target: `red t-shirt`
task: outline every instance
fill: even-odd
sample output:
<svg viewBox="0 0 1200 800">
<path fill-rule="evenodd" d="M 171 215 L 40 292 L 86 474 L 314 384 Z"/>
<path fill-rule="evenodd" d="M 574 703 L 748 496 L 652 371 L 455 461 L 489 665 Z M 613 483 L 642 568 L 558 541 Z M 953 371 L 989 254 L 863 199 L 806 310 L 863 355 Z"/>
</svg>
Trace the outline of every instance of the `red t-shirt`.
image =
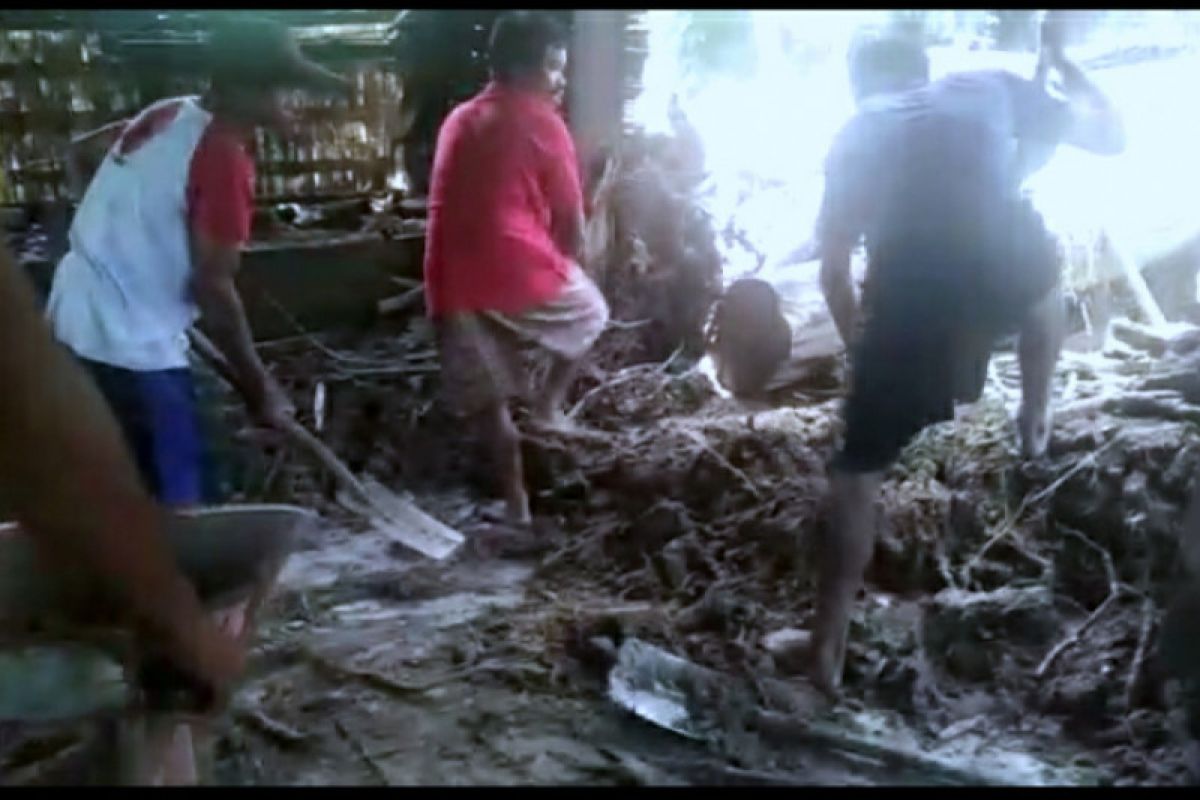
<svg viewBox="0 0 1200 800">
<path fill-rule="evenodd" d="M 237 246 L 249 241 L 254 210 L 254 192 L 255 168 L 241 134 L 215 118 L 208 124 L 192 154 L 186 191 L 189 227 L 198 228 L 218 243 Z M 184 101 L 180 100 L 165 104 L 140 116 L 123 129 L 115 145 L 117 157 L 131 154 L 163 130 L 176 118 Z"/>
<path fill-rule="evenodd" d="M 255 166 L 241 137 L 218 120 L 209 123 L 192 157 L 187 188 L 188 220 L 193 229 L 197 228 L 218 243 L 236 246 L 244 245 L 250 238 L 254 209 Z"/>
<path fill-rule="evenodd" d="M 579 214 L 582 208 L 582 194 L 574 145 L 567 127 L 551 101 L 536 95 L 493 84 L 450 114 L 440 130 L 435 154 L 429 202 L 429 221 L 424 268 L 428 308 L 432 316 L 481 311 L 520 313 L 554 298 L 565 283 L 572 260 L 557 248 L 550 233 L 552 213 Z"/>
</svg>

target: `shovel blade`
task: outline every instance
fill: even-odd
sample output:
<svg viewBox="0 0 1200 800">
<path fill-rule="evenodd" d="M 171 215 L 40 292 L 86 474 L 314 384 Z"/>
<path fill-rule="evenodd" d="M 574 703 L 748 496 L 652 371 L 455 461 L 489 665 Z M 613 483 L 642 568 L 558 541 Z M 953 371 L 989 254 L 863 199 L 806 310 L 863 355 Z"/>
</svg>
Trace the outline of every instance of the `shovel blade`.
<svg viewBox="0 0 1200 800">
<path fill-rule="evenodd" d="M 362 480 L 362 484 L 367 496 L 364 503 L 348 497 L 342 497 L 343 505 L 367 517 L 371 522 L 374 530 L 403 545 L 435 560 L 443 560 L 453 554 L 465 541 L 465 537 L 459 532 L 447 526 L 421 510 L 411 503 L 370 478 Z"/>
</svg>

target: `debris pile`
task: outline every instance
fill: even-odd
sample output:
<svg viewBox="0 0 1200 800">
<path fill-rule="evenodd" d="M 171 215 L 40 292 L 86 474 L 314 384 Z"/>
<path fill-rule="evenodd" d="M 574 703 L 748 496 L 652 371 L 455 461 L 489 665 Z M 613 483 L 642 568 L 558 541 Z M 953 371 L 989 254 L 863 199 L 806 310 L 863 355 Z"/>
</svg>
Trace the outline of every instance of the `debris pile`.
<svg viewBox="0 0 1200 800">
<path fill-rule="evenodd" d="M 1178 523 L 1200 455 L 1199 349 L 1195 331 L 1168 340 L 1126 324 L 1104 354 L 1064 354 L 1051 457 L 1035 465 L 1018 459 L 1010 416 L 1020 384 L 1012 354 L 998 355 L 984 400 L 953 422 L 926 430 L 887 477 L 880 504 L 880 537 L 868 576 L 869 592 L 853 623 L 846 687 L 851 697 L 901 715 L 911 727 L 934 739 L 968 720 L 1001 738 L 1018 729 L 1089 752 L 1111 781 L 1173 783 L 1183 779 L 1182 713 L 1175 683 L 1160 662 L 1160 623 L 1180 581 Z M 531 434 L 525 447 L 535 513 L 556 528 L 536 580 L 546 590 L 596 609 L 640 601 L 655 609 L 634 632 L 704 667 L 741 674 L 787 677 L 800 669 L 812 602 L 812 546 L 825 523 L 826 464 L 838 437 L 837 400 L 812 402 L 799 387 L 791 405 L 755 412 L 718 392 L 702 371 L 670 361 L 593 370 L 576 385 L 570 416 L 581 426 L 573 432 Z M 424 319 L 388 320 L 389 329 L 357 340 L 305 337 L 264 347 L 264 356 L 291 391 L 303 416 L 350 465 L 396 488 L 436 492 L 473 478 L 474 446 L 438 403 L 436 354 Z M 260 458 L 253 496 L 287 497 L 337 514 L 329 486 L 306 462 L 279 451 Z"/>
</svg>

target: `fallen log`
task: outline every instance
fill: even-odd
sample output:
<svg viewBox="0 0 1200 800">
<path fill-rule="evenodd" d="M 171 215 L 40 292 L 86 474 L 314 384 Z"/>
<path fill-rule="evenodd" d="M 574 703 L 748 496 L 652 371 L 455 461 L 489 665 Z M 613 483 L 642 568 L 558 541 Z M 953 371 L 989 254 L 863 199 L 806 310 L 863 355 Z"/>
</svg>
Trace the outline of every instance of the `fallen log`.
<svg viewBox="0 0 1200 800">
<path fill-rule="evenodd" d="M 1165 354 L 1168 348 L 1169 341 L 1167 337 L 1149 327 L 1128 320 L 1118 319 L 1110 322 L 1110 331 L 1113 336 L 1125 344 L 1148 353 L 1152 356 L 1157 358 Z"/>
</svg>

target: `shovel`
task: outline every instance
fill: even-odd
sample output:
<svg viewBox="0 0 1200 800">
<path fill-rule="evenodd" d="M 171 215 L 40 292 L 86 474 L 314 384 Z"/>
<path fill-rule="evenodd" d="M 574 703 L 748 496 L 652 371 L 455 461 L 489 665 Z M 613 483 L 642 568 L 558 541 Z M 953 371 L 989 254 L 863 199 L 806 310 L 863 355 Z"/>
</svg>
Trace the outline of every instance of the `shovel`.
<svg viewBox="0 0 1200 800">
<path fill-rule="evenodd" d="M 290 420 L 284 431 L 293 442 L 302 447 L 335 476 L 343 490 L 338 497 L 339 503 L 348 510 L 367 519 L 376 531 L 432 559 L 443 560 L 455 552 L 465 541 L 463 535 L 423 512 L 409 501 L 369 478 L 359 480 L 349 469 L 323 442 L 295 420 Z M 188 335 L 194 347 L 232 387 L 237 387 L 236 375 L 224 356 L 202 332 L 193 328 Z"/>
</svg>

